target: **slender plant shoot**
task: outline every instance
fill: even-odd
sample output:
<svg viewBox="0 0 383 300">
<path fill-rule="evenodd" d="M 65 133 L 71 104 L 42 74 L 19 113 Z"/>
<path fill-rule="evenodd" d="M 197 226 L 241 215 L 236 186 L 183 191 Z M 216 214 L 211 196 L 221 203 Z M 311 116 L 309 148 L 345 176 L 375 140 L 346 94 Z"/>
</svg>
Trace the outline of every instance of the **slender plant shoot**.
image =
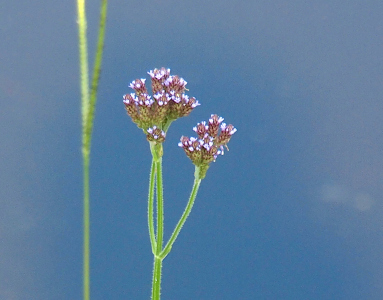
<svg viewBox="0 0 383 300">
<path fill-rule="evenodd" d="M 152 161 L 150 173 L 148 200 L 148 224 L 151 247 L 154 258 L 151 300 L 159 300 L 161 293 L 161 275 L 163 261 L 170 251 L 192 209 L 202 180 L 205 176 L 211 162 L 215 161 L 219 155 L 224 155 L 224 149 L 237 129 L 232 125 L 223 123 L 223 118 L 212 114 L 208 121 L 199 123 L 193 129 L 198 137 L 190 137 L 182 136 L 178 145 L 182 148 L 195 166 L 194 181 L 190 196 L 184 211 L 177 224 L 168 242 L 164 244 L 163 238 L 164 228 L 164 204 L 162 167 L 163 147 L 162 145 L 166 138 L 166 134 L 172 122 L 179 118 L 187 116 L 200 104 L 196 99 L 185 94 L 187 81 L 176 75 L 170 75 L 170 69 L 162 68 L 152 70 L 148 72 L 151 78 L 152 97 L 148 92 L 143 78 L 134 80 L 129 86 L 134 92 L 123 96 L 123 101 L 127 113 L 135 124 L 142 130 L 148 140 L 152 156 Z"/>
</svg>

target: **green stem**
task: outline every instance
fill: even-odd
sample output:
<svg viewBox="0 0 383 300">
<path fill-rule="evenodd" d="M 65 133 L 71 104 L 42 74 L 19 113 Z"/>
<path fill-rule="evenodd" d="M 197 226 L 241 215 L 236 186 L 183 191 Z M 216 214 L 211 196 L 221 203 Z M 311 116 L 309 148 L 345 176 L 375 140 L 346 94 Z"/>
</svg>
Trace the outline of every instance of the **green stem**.
<svg viewBox="0 0 383 300">
<path fill-rule="evenodd" d="M 160 253 L 162 249 L 164 224 L 163 200 L 163 192 L 162 171 L 162 157 L 160 157 L 156 163 L 156 181 L 157 189 L 156 187 L 157 201 L 157 237 L 156 256 Z"/>
<path fill-rule="evenodd" d="M 94 116 L 101 66 L 104 42 L 107 7 L 107 0 L 102 0 L 101 7 L 100 20 L 97 46 L 90 97 L 89 96 L 89 82 L 88 59 L 88 51 L 86 34 L 87 30 L 85 7 L 85 0 L 78 0 L 77 4 L 79 39 L 79 56 L 80 76 L 81 98 L 82 132 L 82 146 L 83 168 L 83 232 L 83 300 L 90 300 L 90 203 L 89 172 L 90 160 L 91 140 Z"/>
<path fill-rule="evenodd" d="M 196 175 L 194 182 L 191 194 L 189 198 L 189 200 L 186 207 L 169 240 L 164 249 L 161 253 L 159 253 L 158 257 L 163 260 L 168 254 L 171 250 L 172 247 L 186 220 L 190 214 L 191 211 L 198 192 L 199 187 L 201 182 L 201 179 L 197 176 Z M 197 174 L 199 169 L 197 166 L 195 174 Z"/>
<path fill-rule="evenodd" d="M 162 129 L 166 132 L 167 132 L 171 124 L 174 120 L 175 119 L 171 119 L 167 120 L 167 121 L 164 125 Z"/>
<path fill-rule="evenodd" d="M 154 189 L 155 183 L 156 165 L 154 159 L 152 161 L 150 173 L 149 189 L 148 200 L 148 224 L 150 240 L 152 249 L 152 252 L 155 256 L 156 252 L 156 240 L 154 230 L 153 208 L 154 204 Z"/>
<path fill-rule="evenodd" d="M 86 27 L 85 0 L 77 0 L 79 37 L 80 75 L 81 99 L 82 129 L 83 134 L 82 137 L 83 172 L 83 300 L 90 300 L 90 215 L 89 192 L 89 150 L 86 146 L 85 141 L 85 125 L 87 120 L 86 116 L 89 109 L 89 92 L 88 69 L 88 55 L 87 50 Z"/>
<path fill-rule="evenodd" d="M 151 300 L 160 300 L 161 286 L 161 281 L 162 263 L 162 259 L 161 259 L 156 256 L 154 258 L 153 281 L 152 286 L 152 296 Z"/>
<path fill-rule="evenodd" d="M 90 300 L 90 214 L 89 191 L 89 155 L 84 155 L 83 160 L 83 179 L 84 183 L 83 190 L 84 195 L 83 202 L 83 300 Z"/>
<path fill-rule="evenodd" d="M 158 255 L 162 250 L 163 238 L 164 224 L 163 201 L 163 187 L 162 164 L 162 159 L 163 151 L 162 144 L 157 144 L 151 142 L 150 147 L 153 159 L 152 164 L 152 173 L 155 168 L 156 194 L 157 194 L 156 203 L 156 215 L 157 227 L 156 225 L 157 232 L 156 239 L 154 236 L 154 229 L 153 212 L 154 208 L 153 197 L 149 199 L 148 218 L 151 243 L 152 243 L 152 252 L 153 250 L 153 245 L 155 242 L 154 251 L 154 263 L 153 270 L 152 293 L 152 300 L 160 300 L 161 286 L 161 281 L 162 259 L 159 258 Z M 151 185 L 153 184 L 155 176 L 151 175 L 150 180 L 150 189 L 155 189 Z"/>
</svg>

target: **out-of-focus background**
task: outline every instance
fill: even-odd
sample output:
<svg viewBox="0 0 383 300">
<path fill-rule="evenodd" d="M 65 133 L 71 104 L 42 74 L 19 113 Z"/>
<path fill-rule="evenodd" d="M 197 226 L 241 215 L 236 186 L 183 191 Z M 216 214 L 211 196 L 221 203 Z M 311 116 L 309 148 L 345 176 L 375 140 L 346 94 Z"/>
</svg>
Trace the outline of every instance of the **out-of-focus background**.
<svg viewBox="0 0 383 300">
<path fill-rule="evenodd" d="M 202 185 L 192 213 L 171 252 L 164 262 L 162 292 L 163 299 L 249 299 L 318 299 L 375 300 L 383 298 L 383 1 L 346 1 L 199 1 L 116 1 L 109 2 L 105 52 L 95 122 L 91 162 L 91 299 L 150 299 L 152 261 L 146 217 L 150 154 L 146 138 L 125 113 L 121 95 L 131 92 L 128 84 L 135 78 L 148 78 L 147 71 L 164 66 L 188 81 L 189 96 L 195 96 L 201 104 L 191 115 L 172 124 L 165 145 L 164 167 L 165 195 L 165 237 L 168 238 L 185 206 L 192 184 L 194 167 L 177 144 L 181 135 L 193 135 L 192 127 L 215 112 L 238 128 L 225 154 L 212 165 Z M 75 1 L 3 1 L 0 17 L 0 300 L 82 299 L 82 186 L 80 140 L 80 112 L 76 15 Z M 98 2 L 88 2 L 90 58 L 93 62 L 99 11 Z"/>
</svg>

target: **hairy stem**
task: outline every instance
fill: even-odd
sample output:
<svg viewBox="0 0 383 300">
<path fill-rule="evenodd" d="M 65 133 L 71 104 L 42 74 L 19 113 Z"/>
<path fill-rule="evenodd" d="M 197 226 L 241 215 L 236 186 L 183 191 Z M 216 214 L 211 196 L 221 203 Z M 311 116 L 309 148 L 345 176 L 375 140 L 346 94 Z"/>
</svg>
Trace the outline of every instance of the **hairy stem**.
<svg viewBox="0 0 383 300">
<path fill-rule="evenodd" d="M 155 256 L 154 259 L 153 277 L 152 290 L 152 300 L 160 300 L 161 286 L 162 259 L 159 258 Z"/>
<path fill-rule="evenodd" d="M 155 256 L 156 252 L 156 241 L 154 224 L 153 213 L 154 215 L 153 209 L 154 211 L 154 189 L 155 183 L 156 165 L 154 159 L 152 161 L 150 175 L 149 185 L 148 204 L 148 224 L 150 240 L 152 249 L 152 252 Z"/>
<path fill-rule="evenodd" d="M 194 181 L 193 187 L 186 207 L 169 240 L 161 253 L 159 253 L 159 258 L 163 259 L 168 255 L 171 250 L 172 247 L 188 217 L 189 216 L 195 201 L 201 181 L 201 179 L 197 177 L 196 177 Z M 196 173 L 198 173 L 198 167 L 196 167 Z"/>
<path fill-rule="evenodd" d="M 96 57 L 94 67 L 92 85 L 89 94 L 89 76 L 87 39 L 86 35 L 87 31 L 85 5 L 85 0 L 77 0 L 78 25 L 79 35 L 78 34 L 79 54 L 80 77 L 81 99 L 82 133 L 83 180 L 83 300 L 90 300 L 90 197 L 89 176 L 91 139 L 93 124 L 94 114 L 97 96 L 104 42 L 106 20 L 107 4 L 107 0 L 102 0 Z"/>
</svg>

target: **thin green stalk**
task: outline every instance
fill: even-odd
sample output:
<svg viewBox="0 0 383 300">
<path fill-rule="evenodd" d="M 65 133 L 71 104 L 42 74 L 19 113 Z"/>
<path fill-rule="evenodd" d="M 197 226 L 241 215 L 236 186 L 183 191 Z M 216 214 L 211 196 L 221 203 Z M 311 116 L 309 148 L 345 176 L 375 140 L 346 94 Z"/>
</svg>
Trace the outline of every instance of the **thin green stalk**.
<svg viewBox="0 0 383 300">
<path fill-rule="evenodd" d="M 97 48 L 93 74 L 92 84 L 89 98 L 89 83 L 88 52 L 86 32 L 87 32 L 85 5 L 85 0 L 78 0 L 77 4 L 79 39 L 79 54 L 80 76 L 81 98 L 82 132 L 82 146 L 83 168 L 83 232 L 83 300 L 90 300 L 90 204 L 89 171 L 90 161 L 91 139 L 93 124 L 94 114 L 97 96 L 104 42 L 106 20 L 107 6 L 107 0 L 102 0 L 100 18 Z"/>
<path fill-rule="evenodd" d="M 168 254 L 171 250 L 172 247 L 186 220 L 190 214 L 196 198 L 201 181 L 201 179 L 197 177 L 196 177 L 194 181 L 193 188 L 186 207 L 169 240 L 161 253 L 158 254 L 159 258 L 163 260 Z M 196 167 L 196 173 L 197 171 L 197 167 Z"/>
<path fill-rule="evenodd" d="M 90 300 L 90 215 L 89 192 L 89 155 L 85 155 L 83 159 L 83 175 L 84 187 L 83 194 L 84 192 L 83 207 L 83 300 Z"/>
<path fill-rule="evenodd" d="M 152 296 L 151 300 L 160 300 L 161 286 L 161 281 L 162 263 L 162 259 L 161 259 L 156 256 L 154 258 L 153 281 L 152 288 Z"/>
<path fill-rule="evenodd" d="M 156 252 L 156 242 L 154 226 L 154 221 L 153 217 L 154 211 L 153 213 L 154 199 L 154 189 L 155 183 L 156 165 L 154 159 L 152 161 L 150 173 L 149 187 L 148 200 L 148 224 L 150 240 L 152 249 L 152 252 L 155 256 Z"/>
<path fill-rule="evenodd" d="M 79 39 L 80 83 L 81 91 L 81 103 L 82 125 L 82 144 L 83 166 L 83 300 L 90 300 L 90 222 L 89 187 L 89 150 L 85 145 L 85 138 L 84 136 L 87 113 L 89 109 L 89 97 L 88 64 L 86 29 L 85 0 L 77 0 L 78 17 Z"/>
<path fill-rule="evenodd" d="M 163 191 L 162 170 L 162 158 L 160 157 L 156 163 L 156 181 L 157 189 L 156 187 L 157 201 L 157 238 L 156 255 L 157 255 L 161 252 L 162 248 L 163 239 L 164 221 L 163 200 Z"/>
<path fill-rule="evenodd" d="M 161 286 L 162 259 L 158 257 L 158 256 L 162 249 L 164 225 L 163 200 L 163 193 L 162 170 L 162 157 L 160 157 L 155 161 L 156 169 L 156 181 L 157 189 L 156 187 L 157 201 L 157 233 L 156 250 L 154 256 L 154 267 L 153 271 L 152 292 L 152 300 L 160 300 Z"/>
<path fill-rule="evenodd" d="M 156 219 L 157 223 L 156 225 L 157 233 L 155 239 L 152 235 L 152 232 L 150 232 L 151 240 L 152 243 L 155 243 L 154 260 L 153 272 L 152 291 L 152 300 L 159 300 L 161 291 L 161 282 L 162 260 L 157 256 L 162 250 L 164 224 L 163 201 L 163 189 L 162 166 L 162 161 L 163 149 L 161 144 L 150 143 L 150 147 L 153 159 L 152 163 L 155 169 L 156 193 L 157 197 L 156 202 Z M 154 223 L 153 219 L 150 215 L 150 212 L 153 216 L 154 204 L 152 198 L 149 198 L 149 210 L 149 229 L 153 228 L 153 236 L 154 234 Z M 155 181 L 151 174 L 150 182 L 151 181 L 150 185 Z M 152 245 L 152 251 L 153 249 L 153 244 Z"/>
</svg>

